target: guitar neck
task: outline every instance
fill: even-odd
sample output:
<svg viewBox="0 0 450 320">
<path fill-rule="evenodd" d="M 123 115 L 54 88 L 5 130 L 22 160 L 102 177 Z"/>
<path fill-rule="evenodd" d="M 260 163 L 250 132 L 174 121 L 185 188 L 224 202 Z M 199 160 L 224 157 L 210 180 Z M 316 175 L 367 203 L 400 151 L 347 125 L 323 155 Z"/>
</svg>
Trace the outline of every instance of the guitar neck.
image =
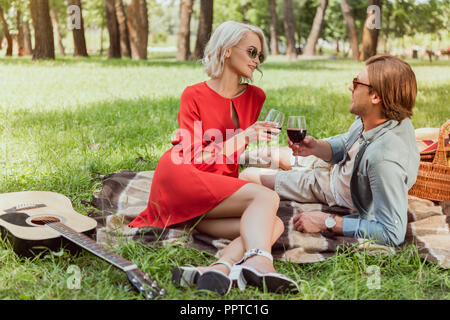
<svg viewBox="0 0 450 320">
<path fill-rule="evenodd" d="M 135 264 L 123 258 L 112 251 L 103 247 L 96 242 L 94 240 L 83 234 L 78 232 L 64 224 L 59 222 L 52 222 L 45 225 L 61 234 L 65 238 L 112 264 L 123 271 L 126 272 L 139 268 Z"/>
</svg>

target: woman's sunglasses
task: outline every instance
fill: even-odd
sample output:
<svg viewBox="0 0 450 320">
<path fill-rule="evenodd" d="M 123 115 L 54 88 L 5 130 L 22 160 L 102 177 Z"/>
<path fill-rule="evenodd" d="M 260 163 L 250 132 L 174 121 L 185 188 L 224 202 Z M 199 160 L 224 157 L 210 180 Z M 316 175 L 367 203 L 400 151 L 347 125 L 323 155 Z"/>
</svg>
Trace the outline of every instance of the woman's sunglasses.
<svg viewBox="0 0 450 320">
<path fill-rule="evenodd" d="M 246 49 L 241 48 L 237 47 L 235 47 L 242 50 L 246 50 L 249 55 L 252 59 L 255 59 L 257 56 L 261 65 L 264 62 L 265 58 L 264 54 L 262 52 L 258 52 L 256 48 L 254 47 L 250 47 Z"/>
</svg>

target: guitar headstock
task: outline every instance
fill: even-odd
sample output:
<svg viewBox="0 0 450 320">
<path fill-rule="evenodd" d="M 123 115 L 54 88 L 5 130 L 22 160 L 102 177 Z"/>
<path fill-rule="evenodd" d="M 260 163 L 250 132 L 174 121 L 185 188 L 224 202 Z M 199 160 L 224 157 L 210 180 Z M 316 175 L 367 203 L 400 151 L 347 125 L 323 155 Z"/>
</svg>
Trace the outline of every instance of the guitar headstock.
<svg viewBox="0 0 450 320">
<path fill-rule="evenodd" d="M 126 271 L 129 280 L 138 291 L 142 294 L 144 298 L 149 299 L 156 299 L 160 298 L 165 295 L 165 290 L 160 288 L 156 282 L 149 278 L 149 276 L 137 268 L 132 270 Z"/>
</svg>

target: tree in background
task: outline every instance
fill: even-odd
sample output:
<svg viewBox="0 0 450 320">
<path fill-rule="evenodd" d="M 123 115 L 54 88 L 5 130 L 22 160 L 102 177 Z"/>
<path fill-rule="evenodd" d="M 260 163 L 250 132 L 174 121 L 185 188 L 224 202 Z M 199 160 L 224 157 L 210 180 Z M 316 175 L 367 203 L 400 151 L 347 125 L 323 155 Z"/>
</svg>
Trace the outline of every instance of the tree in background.
<svg viewBox="0 0 450 320">
<path fill-rule="evenodd" d="M 29 23 L 31 18 L 29 7 L 27 2 L 22 1 L 18 0 L 13 0 L 12 4 L 16 10 L 16 21 L 18 48 L 19 50 L 18 55 L 21 56 L 28 55 L 32 55 L 32 50 L 31 31 Z"/>
<path fill-rule="evenodd" d="M 0 6 L 0 20 L 2 25 L 3 33 L 4 34 L 7 41 L 7 45 L 6 56 L 12 56 L 13 48 L 13 42 L 12 37 L 9 31 L 9 27 L 7 22 L 5 16 L 4 12 L 3 7 Z"/>
<path fill-rule="evenodd" d="M 58 45 L 59 53 L 63 56 L 65 56 L 65 48 L 63 42 L 63 36 L 62 29 L 60 24 L 59 13 L 62 10 L 58 7 L 62 4 L 60 1 L 56 0 L 51 0 L 50 3 L 50 14 L 52 22 Z M 64 8 L 65 10 L 65 6 L 63 6 Z"/>
<path fill-rule="evenodd" d="M 247 23 L 260 27 L 266 36 L 270 35 L 270 4 L 268 0 L 214 0 L 214 28 L 215 28 L 222 23 L 229 20 L 237 21 Z M 282 12 L 282 0 L 280 8 Z M 280 26 L 278 26 L 278 30 L 280 30 Z"/>
<path fill-rule="evenodd" d="M 316 45 L 323 29 L 325 14 L 328 4 L 328 0 L 321 0 L 319 5 L 317 8 L 314 20 L 312 26 L 311 31 L 307 40 L 303 55 L 307 56 L 311 56 L 315 55 Z"/>
<path fill-rule="evenodd" d="M 274 56 L 279 54 L 278 39 L 278 17 L 276 7 L 276 0 L 269 0 L 270 12 L 270 48 L 271 52 Z"/>
<path fill-rule="evenodd" d="M 120 35 L 118 21 L 116 16 L 115 5 L 115 0 L 104 0 L 105 5 L 106 17 L 107 26 L 109 37 L 109 41 L 108 58 L 112 59 L 113 58 L 121 58 L 120 39 Z"/>
<path fill-rule="evenodd" d="M 352 9 L 352 8 L 349 3 L 348 0 L 342 0 L 341 3 L 341 8 L 347 27 L 348 36 L 352 53 L 352 58 L 358 61 L 360 57 L 359 50 L 359 45 L 358 34 L 353 16 Z"/>
<path fill-rule="evenodd" d="M 335 49 L 334 55 L 337 55 L 341 53 L 346 57 L 350 51 L 346 45 L 347 39 L 347 33 L 346 24 L 342 13 L 341 6 L 341 0 L 330 0 L 328 7 L 325 13 L 324 25 L 322 33 L 324 39 L 333 44 L 334 41 Z"/>
<path fill-rule="evenodd" d="M 140 60 L 141 59 L 147 59 L 147 52 L 149 31 L 149 27 L 147 5 L 146 0 L 126 0 L 127 25 L 129 33 L 130 41 L 131 55 L 132 59 Z"/>
<path fill-rule="evenodd" d="M 178 31 L 177 53 L 176 57 L 177 61 L 184 61 L 188 60 L 190 53 L 190 24 L 193 8 L 194 0 L 180 0 L 180 19 Z"/>
<path fill-rule="evenodd" d="M 378 39 L 379 31 L 379 27 L 375 26 L 379 18 L 381 24 L 382 0 L 370 0 L 370 6 L 376 6 L 379 8 L 379 12 L 376 10 L 371 10 L 367 13 L 367 17 L 364 26 L 362 40 L 362 49 L 360 55 L 360 61 L 364 61 L 373 56 L 377 54 Z M 379 14 L 379 17 L 376 16 Z"/>
<path fill-rule="evenodd" d="M 80 20 L 76 22 L 80 24 L 72 29 L 74 45 L 74 57 L 88 57 L 87 49 L 86 45 L 84 25 L 83 12 L 82 7 L 81 0 L 68 0 L 68 6 L 75 6 L 79 8 L 78 12 L 80 16 L 75 18 Z"/>
<path fill-rule="evenodd" d="M 450 0 L 445 0 L 441 1 L 431 0 L 417 4 L 411 0 L 392 0 L 383 2 L 383 26 L 381 35 L 384 37 L 384 52 L 390 52 L 389 43 L 391 38 L 401 39 L 407 36 L 413 37 L 419 33 L 424 34 L 430 34 L 437 38 L 441 38 L 441 32 L 447 30 L 445 19 L 448 19 L 449 15 L 444 13 L 445 8 L 450 8 Z"/>
<path fill-rule="evenodd" d="M 22 26 L 21 27 L 22 21 L 22 14 L 21 10 L 16 10 L 16 19 L 17 39 L 18 57 L 24 56 L 24 38 Z"/>
<path fill-rule="evenodd" d="M 53 33 L 53 29 L 50 17 L 49 8 L 49 0 L 30 0 L 30 9 L 32 18 L 35 37 L 35 47 L 33 51 L 33 60 L 44 59 L 55 59 L 55 52 Z"/>
<path fill-rule="evenodd" d="M 286 40 L 286 55 L 289 60 L 296 60 L 297 58 L 296 44 L 295 33 L 296 28 L 295 27 L 294 15 L 292 3 L 292 0 L 284 0 L 284 24 Z"/>
<path fill-rule="evenodd" d="M 23 47 L 23 54 L 26 55 L 32 55 L 32 50 L 31 32 L 28 20 L 26 20 L 21 24 L 23 35 L 23 42 L 24 40 Z"/>
<path fill-rule="evenodd" d="M 89 29 L 98 31 L 99 39 L 99 45 L 95 47 L 99 52 L 102 56 L 104 49 L 104 31 L 107 27 L 106 18 L 106 13 L 105 4 L 104 0 L 83 0 L 83 17 L 84 23 L 86 30 L 90 30 Z M 92 39 L 90 36 L 86 39 Z M 93 46 L 91 43 L 88 45 Z M 65 9 L 65 13 L 67 14 Z"/>
<path fill-rule="evenodd" d="M 196 29 L 197 39 L 192 55 L 187 58 L 200 59 L 204 45 L 208 40 L 211 33 L 211 23 L 215 28 L 221 23 L 228 20 L 240 21 L 259 26 L 266 35 L 271 47 L 271 53 L 276 54 L 278 49 L 284 53 L 284 45 L 277 47 L 281 43 L 288 44 L 287 55 L 297 45 L 296 55 L 299 51 L 298 46 L 303 47 L 307 56 L 319 37 L 324 39 L 336 46 L 336 54 L 344 50 L 345 57 L 351 49 L 355 60 L 363 59 L 371 30 L 364 30 L 364 25 L 367 18 L 367 7 L 376 1 L 344 0 L 202 0 L 197 2 L 188 0 L 196 5 L 191 7 L 191 21 L 184 32 L 185 40 L 190 31 L 189 25 Z M 110 52 L 120 52 L 110 56 L 121 57 L 131 56 L 130 14 L 134 16 L 133 10 L 128 10 L 129 6 L 139 3 L 147 7 L 136 11 L 148 15 L 140 20 L 145 22 L 134 30 L 144 30 L 138 42 L 145 58 L 148 31 L 152 31 L 152 44 L 174 45 L 173 40 L 177 38 L 177 30 L 183 31 L 183 23 L 178 6 L 172 6 L 176 1 L 137 0 L 48 0 L 55 44 L 59 48 L 58 52 L 62 55 L 72 46 L 72 39 L 68 40 L 70 23 L 67 9 L 69 4 L 82 4 L 82 17 L 86 31 L 91 35 L 99 35 L 99 46 L 92 46 L 102 52 L 104 44 L 103 30 L 108 26 Z M 448 18 L 450 9 L 450 0 L 385 0 L 383 4 L 381 25 L 376 42 L 378 49 L 384 45 L 384 53 L 407 54 L 406 46 L 418 45 L 425 49 L 435 50 L 448 48 Z M 31 27 L 30 0 L 0 0 L 0 7 L 3 13 L 0 17 L 0 37 L 5 41 L 6 53 L 11 56 L 18 47 L 18 55 L 31 54 L 31 35 L 42 36 Z M 108 4 L 111 4 L 111 15 L 116 31 L 111 29 L 111 21 L 106 17 Z M 289 28 L 290 15 L 293 15 L 294 28 Z M 186 39 L 183 56 L 190 51 Z M 294 29 L 294 35 L 288 37 L 290 29 Z M 321 32 L 317 32 L 317 27 L 322 26 Z M 43 0 L 35 0 L 39 6 Z M 326 10 L 321 10 L 327 1 Z M 318 23 L 322 15 L 322 24 Z M 73 39 L 75 52 L 77 47 Z"/>
<path fill-rule="evenodd" d="M 196 43 L 193 55 L 192 54 L 192 59 L 195 60 L 201 59 L 203 56 L 205 47 L 207 43 L 210 38 L 212 32 L 213 16 L 213 8 L 214 0 L 200 0 L 200 11 L 199 22 L 198 26 Z"/>
<path fill-rule="evenodd" d="M 131 57 L 131 47 L 129 37 L 129 33 L 127 23 L 127 19 L 124 7 L 122 0 L 115 0 L 115 10 L 119 31 L 120 46 L 121 56 L 126 57 Z"/>
</svg>

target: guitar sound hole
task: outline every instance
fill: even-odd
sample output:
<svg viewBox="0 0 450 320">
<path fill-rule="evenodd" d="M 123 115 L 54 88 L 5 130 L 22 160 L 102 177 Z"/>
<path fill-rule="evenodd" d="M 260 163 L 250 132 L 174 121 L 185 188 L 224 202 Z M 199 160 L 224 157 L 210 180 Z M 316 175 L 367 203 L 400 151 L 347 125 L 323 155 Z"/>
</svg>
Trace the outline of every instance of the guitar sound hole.
<svg viewBox="0 0 450 320">
<path fill-rule="evenodd" d="M 42 226 L 43 225 L 47 225 L 45 224 L 56 222 L 60 222 L 60 219 L 56 217 L 52 216 L 40 216 L 38 217 L 33 218 L 29 221 L 33 224 Z"/>
</svg>

